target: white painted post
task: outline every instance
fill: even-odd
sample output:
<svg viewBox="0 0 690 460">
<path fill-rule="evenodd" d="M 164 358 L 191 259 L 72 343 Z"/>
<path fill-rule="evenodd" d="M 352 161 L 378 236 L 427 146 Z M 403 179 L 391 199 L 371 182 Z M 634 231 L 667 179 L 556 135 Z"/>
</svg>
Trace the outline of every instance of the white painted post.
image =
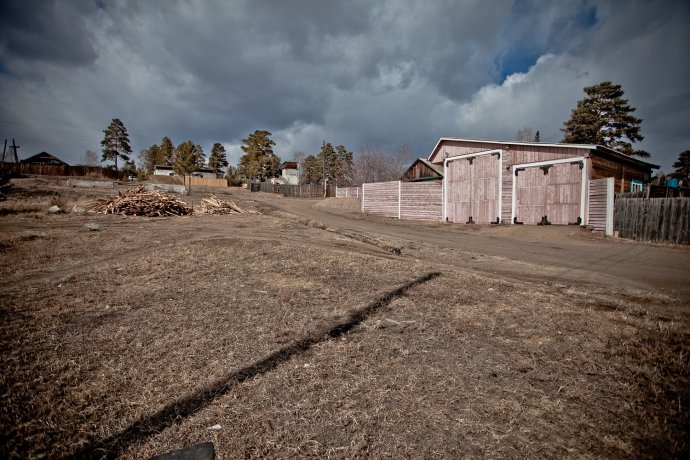
<svg viewBox="0 0 690 460">
<path fill-rule="evenodd" d="M 606 198 L 606 227 L 605 234 L 608 236 L 613 236 L 614 232 L 614 177 L 610 177 L 606 179 L 606 191 L 607 189 Z"/>
<path fill-rule="evenodd" d="M 585 215 L 586 211 L 588 214 L 588 206 L 586 210 L 586 202 L 588 194 L 586 188 L 587 183 L 588 185 L 587 174 L 587 162 L 586 158 L 582 160 L 581 179 L 581 185 L 580 208 L 579 214 L 581 217 L 581 221 L 580 225 L 583 226 L 586 224 L 587 218 Z"/>
<path fill-rule="evenodd" d="M 503 164 L 504 150 L 499 150 L 498 173 L 498 196 L 497 198 L 498 208 L 497 212 L 498 216 L 498 224 L 502 223 L 502 217 L 503 219 L 502 210 L 502 196 L 503 174 Z"/>
<path fill-rule="evenodd" d="M 361 208 L 361 212 L 364 213 L 365 200 L 365 196 L 364 189 L 365 185 L 363 182 L 362 187 L 362 191 Z"/>
<path fill-rule="evenodd" d="M 398 219 L 401 219 L 401 182 L 399 179 L 398 184 Z"/>
</svg>

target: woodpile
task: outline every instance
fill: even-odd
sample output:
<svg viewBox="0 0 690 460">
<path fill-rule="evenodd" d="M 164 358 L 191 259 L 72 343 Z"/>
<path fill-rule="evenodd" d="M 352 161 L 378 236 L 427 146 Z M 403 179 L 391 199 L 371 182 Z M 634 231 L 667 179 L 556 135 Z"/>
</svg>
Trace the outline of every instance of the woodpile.
<svg viewBox="0 0 690 460">
<path fill-rule="evenodd" d="M 235 204 L 234 202 L 221 200 L 214 195 L 212 195 L 208 198 L 204 198 L 195 208 L 195 213 L 200 214 L 226 214 L 243 213 L 247 212 Z"/>
<path fill-rule="evenodd" d="M 193 209 L 187 206 L 186 203 L 171 195 L 156 191 L 150 191 L 145 189 L 143 185 L 137 188 L 118 191 L 118 196 L 114 198 L 105 198 L 99 199 L 93 207 L 92 210 L 99 213 L 128 215 L 152 217 L 175 216 L 192 215 Z"/>
</svg>

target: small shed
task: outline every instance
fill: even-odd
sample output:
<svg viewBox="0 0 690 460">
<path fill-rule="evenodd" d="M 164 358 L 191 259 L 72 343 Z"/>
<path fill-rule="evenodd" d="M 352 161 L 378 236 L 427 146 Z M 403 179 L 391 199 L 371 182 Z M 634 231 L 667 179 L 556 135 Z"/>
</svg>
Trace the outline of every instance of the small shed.
<svg viewBox="0 0 690 460">
<path fill-rule="evenodd" d="M 587 211 L 588 195 L 587 185 L 590 180 L 613 177 L 616 191 L 625 192 L 640 189 L 651 179 L 652 170 L 659 166 L 627 156 L 608 148 L 596 145 L 511 142 L 448 138 L 440 138 L 429 156 L 428 162 L 443 167 L 443 219 L 450 222 L 471 223 L 584 224 Z"/>
<path fill-rule="evenodd" d="M 443 164 L 434 164 L 423 158 L 418 158 L 404 173 L 400 179 L 404 182 L 413 182 L 428 181 L 443 180 Z"/>
<path fill-rule="evenodd" d="M 53 166 L 70 166 L 66 163 L 53 155 L 44 151 L 37 154 L 27 158 L 20 161 L 20 163 L 27 164 L 52 165 Z"/>
</svg>

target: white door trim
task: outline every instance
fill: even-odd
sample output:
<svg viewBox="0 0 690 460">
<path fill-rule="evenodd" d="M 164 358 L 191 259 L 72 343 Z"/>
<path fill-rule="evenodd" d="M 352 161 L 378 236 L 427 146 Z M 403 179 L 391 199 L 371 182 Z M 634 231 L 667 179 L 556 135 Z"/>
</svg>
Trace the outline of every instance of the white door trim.
<svg viewBox="0 0 690 460">
<path fill-rule="evenodd" d="M 443 163 L 444 169 L 443 192 L 443 221 L 445 222 L 447 218 L 447 185 L 448 181 L 447 170 L 447 164 L 451 161 L 485 155 L 498 154 L 499 158 L 498 167 L 498 184 L 497 207 L 497 217 L 500 223 L 502 216 L 502 190 L 503 150 L 501 149 L 494 149 L 490 150 L 455 156 L 445 158 Z"/>
<path fill-rule="evenodd" d="M 518 164 L 512 166 L 512 190 L 511 223 L 514 223 L 516 215 L 516 189 L 517 177 L 515 173 L 517 169 L 528 169 L 528 168 L 577 162 L 582 161 L 581 185 L 580 202 L 580 210 L 579 212 L 581 221 L 580 225 L 585 225 L 585 220 L 584 216 L 585 208 L 585 191 L 587 168 L 587 158 L 583 156 L 579 156 L 560 159 Z"/>
</svg>

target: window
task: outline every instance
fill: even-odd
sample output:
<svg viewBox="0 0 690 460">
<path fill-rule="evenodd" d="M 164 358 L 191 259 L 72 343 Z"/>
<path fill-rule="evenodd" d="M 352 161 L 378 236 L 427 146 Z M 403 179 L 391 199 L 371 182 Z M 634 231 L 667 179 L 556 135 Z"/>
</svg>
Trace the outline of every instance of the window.
<svg viewBox="0 0 690 460">
<path fill-rule="evenodd" d="M 632 180 L 631 181 L 631 187 L 630 191 L 633 192 L 642 191 L 643 189 L 643 182 L 639 180 L 634 179 Z"/>
</svg>

